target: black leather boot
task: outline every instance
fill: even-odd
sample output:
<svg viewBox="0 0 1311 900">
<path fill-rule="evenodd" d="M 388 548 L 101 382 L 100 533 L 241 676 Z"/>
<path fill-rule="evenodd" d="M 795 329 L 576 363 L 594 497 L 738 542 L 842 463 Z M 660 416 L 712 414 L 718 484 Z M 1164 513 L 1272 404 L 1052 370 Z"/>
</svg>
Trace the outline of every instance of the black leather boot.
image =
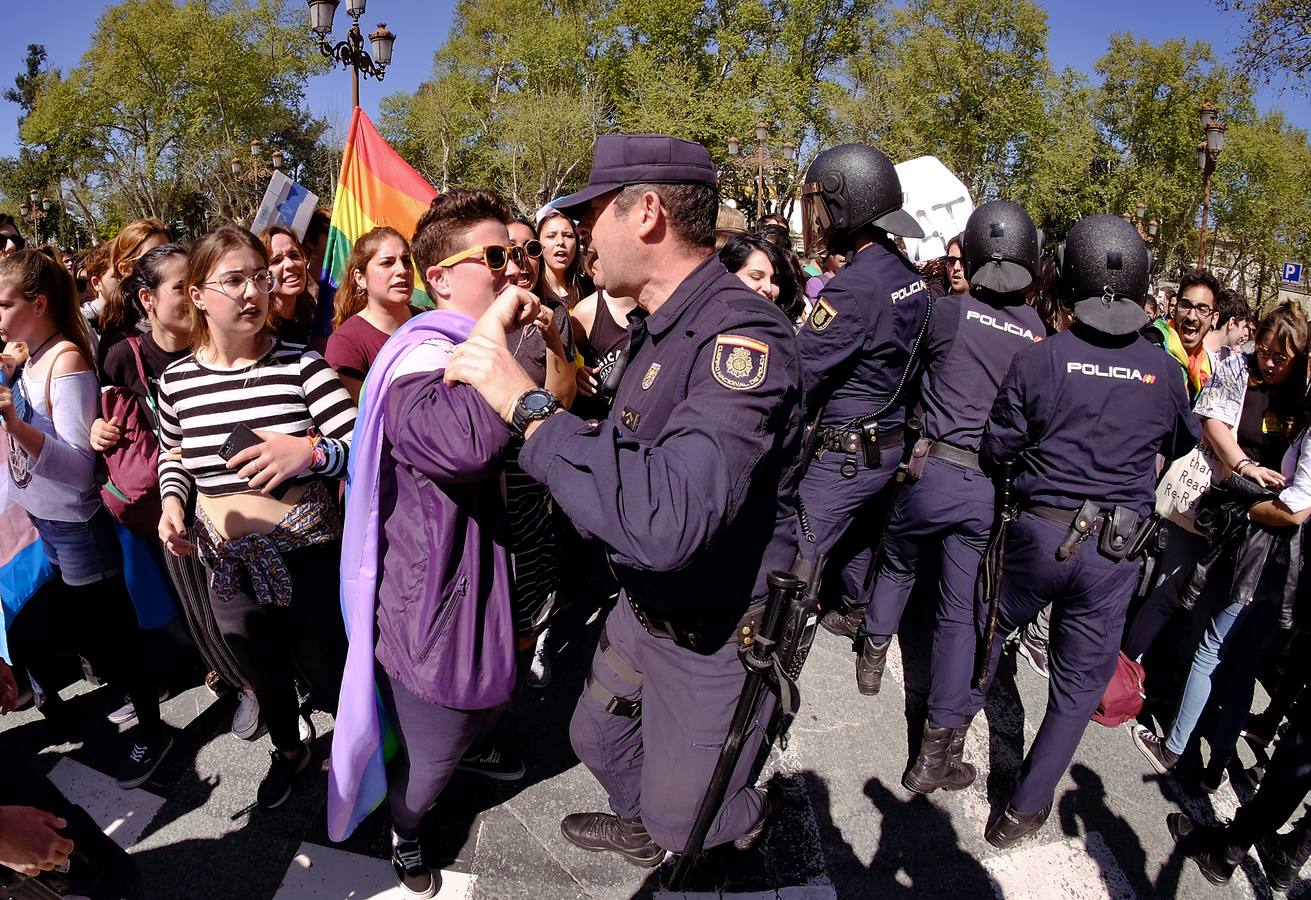
<svg viewBox="0 0 1311 900">
<path fill-rule="evenodd" d="M 964 741 L 969 725 L 959 729 L 933 727 L 926 722 L 919 752 L 915 760 L 903 775 L 902 784 L 909 790 L 922 794 L 929 794 L 939 789 L 960 790 L 972 784 L 976 776 L 975 767 L 962 761 Z"/>
<path fill-rule="evenodd" d="M 611 851 L 618 853 L 633 864 L 645 868 L 655 868 L 665 859 L 665 850 L 653 841 L 640 821 L 623 819 L 611 814 L 595 813 L 576 813 L 566 816 L 561 823 L 561 833 L 569 841 L 580 848 L 594 852 Z"/>
<path fill-rule="evenodd" d="M 1284 835 L 1276 834 L 1258 841 L 1255 847 L 1270 886 L 1275 891 L 1286 891 L 1296 878 L 1302 866 L 1311 855 L 1311 815 L 1303 817 L 1289 834 Z"/>
<path fill-rule="evenodd" d="M 879 693 L 887 655 L 891 642 L 890 638 L 881 645 L 875 643 L 872 638 L 867 636 L 863 639 L 862 648 L 856 664 L 856 686 L 862 695 L 875 695 Z"/>
<path fill-rule="evenodd" d="M 836 636 L 844 637 L 854 642 L 858 638 L 860 628 L 864 620 L 866 608 L 861 606 L 844 609 L 831 609 L 825 612 L 820 623 L 825 630 Z"/>
<path fill-rule="evenodd" d="M 1045 823 L 1051 811 L 1051 804 L 1035 812 L 1019 812 L 1008 804 L 1003 813 L 985 830 L 985 838 L 991 845 L 1000 849 L 1008 849 L 1018 843 L 1026 837 L 1038 831 Z"/>
<path fill-rule="evenodd" d="M 1225 841 L 1226 829 L 1222 826 L 1199 826 L 1185 813 L 1172 813 L 1167 816 L 1167 829 L 1186 855 L 1193 859 L 1208 882 L 1219 885 L 1228 883 L 1237 867 L 1246 855 L 1246 848 L 1233 847 Z"/>
</svg>

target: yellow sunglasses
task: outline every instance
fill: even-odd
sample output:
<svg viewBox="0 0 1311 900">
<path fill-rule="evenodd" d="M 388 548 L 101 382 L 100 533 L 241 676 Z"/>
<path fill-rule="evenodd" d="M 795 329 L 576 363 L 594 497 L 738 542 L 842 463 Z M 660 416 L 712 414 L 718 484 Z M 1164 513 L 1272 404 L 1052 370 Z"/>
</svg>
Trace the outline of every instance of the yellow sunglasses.
<svg viewBox="0 0 1311 900">
<path fill-rule="evenodd" d="M 474 261 L 480 262 L 493 272 L 504 271 L 509 260 L 513 259 L 517 266 L 525 267 L 527 257 L 524 248 L 515 246 L 508 247 L 503 245 L 487 245 L 472 247 L 448 257 L 437 264 L 438 267 L 448 267 L 482 254 L 482 258 Z"/>
</svg>

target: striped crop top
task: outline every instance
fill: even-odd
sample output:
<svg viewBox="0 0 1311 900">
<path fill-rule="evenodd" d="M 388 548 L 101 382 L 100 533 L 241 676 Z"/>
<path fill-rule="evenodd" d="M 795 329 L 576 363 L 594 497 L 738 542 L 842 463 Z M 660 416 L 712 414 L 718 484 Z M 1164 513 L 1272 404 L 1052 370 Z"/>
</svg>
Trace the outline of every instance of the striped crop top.
<svg viewBox="0 0 1311 900">
<path fill-rule="evenodd" d="M 228 468 L 218 452 L 234 428 L 242 422 L 254 430 L 266 430 L 305 437 L 313 425 L 323 437 L 324 466 L 291 479 L 293 484 L 306 484 L 318 476 L 338 478 L 346 473 L 350 437 L 355 423 L 356 408 L 335 373 L 319 354 L 300 345 L 276 340 L 268 352 L 255 363 L 235 369 L 218 369 L 205 365 L 192 354 L 167 367 L 159 381 L 159 406 L 161 431 L 160 482 L 162 497 L 174 496 L 186 503 L 194 483 L 206 497 L 250 491 L 247 481 Z M 172 458 L 169 451 L 181 446 L 181 460 Z"/>
</svg>

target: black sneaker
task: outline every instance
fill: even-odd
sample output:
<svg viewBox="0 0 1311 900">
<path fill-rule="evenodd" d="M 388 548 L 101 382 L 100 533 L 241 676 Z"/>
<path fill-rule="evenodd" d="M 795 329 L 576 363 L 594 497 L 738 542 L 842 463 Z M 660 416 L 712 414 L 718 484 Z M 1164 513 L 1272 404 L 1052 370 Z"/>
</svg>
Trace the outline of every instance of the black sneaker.
<svg viewBox="0 0 1311 900">
<path fill-rule="evenodd" d="M 1241 732 L 1240 736 L 1248 741 L 1254 747 L 1260 749 L 1267 748 L 1273 742 L 1278 730 L 1279 722 L 1271 720 L 1273 719 L 1264 712 L 1259 714 L 1254 713 L 1249 715 Z"/>
<path fill-rule="evenodd" d="M 1145 727 L 1139 726 L 1133 730 L 1133 742 L 1158 774 L 1164 775 L 1170 773 L 1178 763 L 1179 756 L 1167 748 L 1164 740 Z"/>
<path fill-rule="evenodd" d="M 131 721 L 137 717 L 135 707 L 131 700 L 125 698 L 124 704 L 108 714 L 107 719 L 111 724 L 120 725 Z M 170 694 L 167 688 L 160 688 L 158 699 L 161 703 L 169 699 Z"/>
<path fill-rule="evenodd" d="M 260 806 L 270 809 L 280 806 L 290 796 L 295 776 L 307 769 L 312 757 L 312 752 L 308 746 L 302 745 L 300 753 L 294 757 L 288 758 L 276 748 L 270 751 L 271 760 L 269 769 L 259 785 L 257 797 Z"/>
<path fill-rule="evenodd" d="M 1049 678 L 1049 659 L 1048 642 L 1035 636 L 1027 628 L 1021 631 L 1019 639 L 1019 651 L 1028 661 L 1031 667 L 1036 673 L 1045 678 Z"/>
<path fill-rule="evenodd" d="M 425 863 L 420 843 L 416 841 L 397 841 L 393 835 L 393 848 L 391 860 L 397 883 L 407 897 L 422 898 L 431 898 L 437 896 L 442 880 Z"/>
<path fill-rule="evenodd" d="M 1227 767 L 1220 767 L 1208 766 L 1202 773 L 1199 779 L 1199 785 L 1206 794 L 1215 794 L 1223 787 L 1231 782 Z"/>
<path fill-rule="evenodd" d="M 140 786 L 150 778 L 173 745 L 173 737 L 166 732 L 156 738 L 143 741 L 139 740 L 134 741 L 127 759 L 119 773 L 118 786 L 124 789 L 132 789 Z"/>
<path fill-rule="evenodd" d="M 523 761 L 493 746 L 488 746 L 480 750 L 476 749 L 465 755 L 455 767 L 460 770 L 476 773 L 495 780 L 510 782 L 523 778 L 527 770 Z"/>
</svg>

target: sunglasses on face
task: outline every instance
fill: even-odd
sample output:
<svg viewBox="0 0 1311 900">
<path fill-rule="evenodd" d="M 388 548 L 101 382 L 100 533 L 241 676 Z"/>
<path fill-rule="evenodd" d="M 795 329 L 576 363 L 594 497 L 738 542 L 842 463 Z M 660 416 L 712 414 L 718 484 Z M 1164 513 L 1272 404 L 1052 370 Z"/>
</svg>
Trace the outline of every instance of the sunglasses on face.
<svg viewBox="0 0 1311 900">
<path fill-rule="evenodd" d="M 529 255 L 524 247 L 497 245 L 485 245 L 472 247 L 448 257 L 437 264 L 438 267 L 448 267 L 467 260 L 479 262 L 494 273 L 504 271 L 509 260 L 513 260 L 518 267 L 524 266 Z M 473 259 L 480 254 L 481 259 Z M 540 242 L 538 248 L 540 256 Z"/>
<path fill-rule="evenodd" d="M 517 245 L 518 249 L 522 249 L 527 258 L 533 259 L 537 259 L 542 256 L 543 248 L 541 242 L 534 238 L 527 241 L 521 245 Z"/>
<path fill-rule="evenodd" d="M 949 255 L 945 257 L 948 267 L 958 265 L 963 263 L 963 258 L 959 256 Z"/>
</svg>

